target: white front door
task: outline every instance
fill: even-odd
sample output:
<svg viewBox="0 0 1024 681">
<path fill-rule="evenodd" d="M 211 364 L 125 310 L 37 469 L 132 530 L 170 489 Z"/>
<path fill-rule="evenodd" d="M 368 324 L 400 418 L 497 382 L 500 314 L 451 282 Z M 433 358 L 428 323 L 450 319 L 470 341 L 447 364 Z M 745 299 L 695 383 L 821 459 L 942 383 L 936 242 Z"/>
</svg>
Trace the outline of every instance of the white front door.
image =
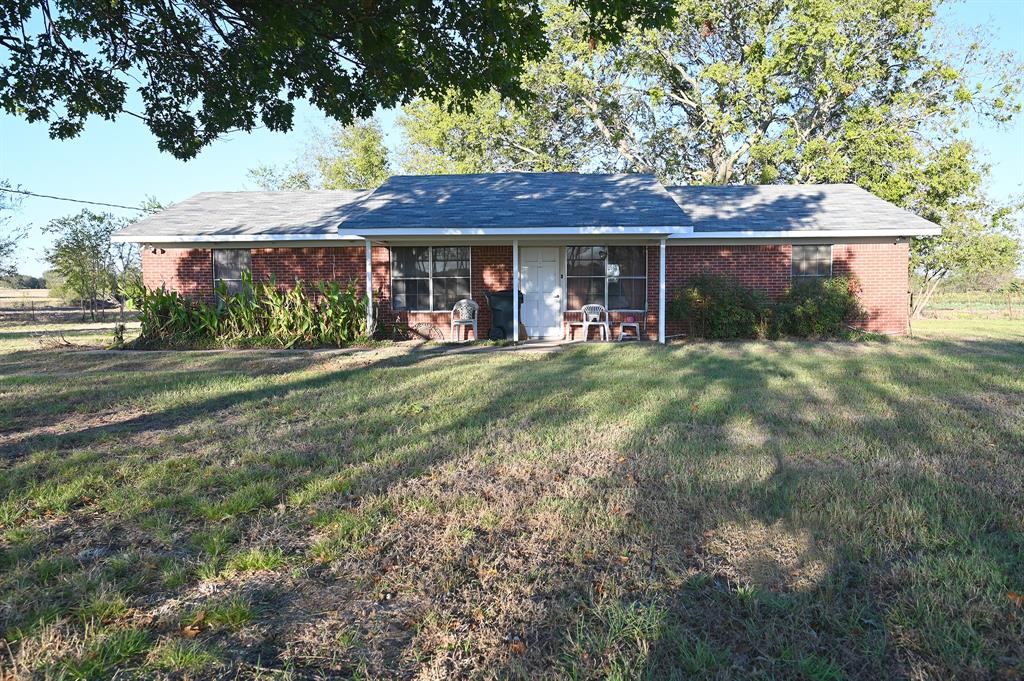
<svg viewBox="0 0 1024 681">
<path fill-rule="evenodd" d="M 562 288 L 560 280 L 559 247 L 522 247 L 520 254 L 521 283 L 524 299 L 521 316 L 529 337 L 562 337 L 563 333 L 561 321 L 561 304 Z"/>
</svg>

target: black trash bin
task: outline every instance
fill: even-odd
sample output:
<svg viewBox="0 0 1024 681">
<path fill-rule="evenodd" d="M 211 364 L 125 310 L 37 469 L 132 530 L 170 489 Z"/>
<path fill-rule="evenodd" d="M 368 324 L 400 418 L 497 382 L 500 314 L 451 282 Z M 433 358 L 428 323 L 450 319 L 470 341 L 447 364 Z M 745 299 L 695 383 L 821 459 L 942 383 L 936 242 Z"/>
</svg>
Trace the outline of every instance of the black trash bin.
<svg viewBox="0 0 1024 681">
<path fill-rule="evenodd" d="M 490 340 L 500 340 L 513 338 L 513 290 L 506 290 L 493 293 L 485 293 L 491 313 L 491 325 L 489 335 Z M 519 295 L 520 310 L 522 309 L 523 295 L 520 290 Z"/>
</svg>

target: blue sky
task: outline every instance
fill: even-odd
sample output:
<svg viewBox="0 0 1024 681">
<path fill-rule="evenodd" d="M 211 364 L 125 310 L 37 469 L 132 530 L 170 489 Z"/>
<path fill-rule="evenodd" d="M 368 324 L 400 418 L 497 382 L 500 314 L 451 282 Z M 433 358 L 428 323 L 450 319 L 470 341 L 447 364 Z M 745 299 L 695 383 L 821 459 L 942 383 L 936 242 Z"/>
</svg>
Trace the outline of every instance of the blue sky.
<svg viewBox="0 0 1024 681">
<path fill-rule="evenodd" d="M 259 163 L 284 164 L 299 156 L 314 129 L 326 129 L 329 121 L 310 106 L 301 106 L 293 130 L 285 134 L 262 130 L 247 134 L 235 134 L 214 143 L 194 159 L 185 163 L 157 150 L 155 140 L 141 122 L 126 116 L 114 122 L 93 119 L 80 137 L 69 141 L 50 141 L 45 125 L 32 125 L 12 116 L 0 115 L 0 177 L 33 192 L 137 206 L 148 195 L 165 202 L 176 202 L 201 191 L 253 189 L 245 171 Z M 986 25 L 993 33 L 992 49 L 1024 54 L 1024 0 L 970 0 L 942 9 L 942 21 L 948 26 Z M 975 128 L 969 133 L 993 168 L 990 190 L 994 197 L 1003 199 L 1024 194 L 1024 119 L 1019 118 L 1009 129 Z M 81 205 L 31 197 L 24 200 L 12 223 L 30 226 L 30 237 L 21 243 L 18 261 L 21 273 L 39 275 L 46 269 L 45 251 L 50 239 L 40 231 L 49 220 L 80 210 Z M 382 112 L 381 119 L 391 145 L 398 139 L 393 127 L 394 112 Z"/>
</svg>

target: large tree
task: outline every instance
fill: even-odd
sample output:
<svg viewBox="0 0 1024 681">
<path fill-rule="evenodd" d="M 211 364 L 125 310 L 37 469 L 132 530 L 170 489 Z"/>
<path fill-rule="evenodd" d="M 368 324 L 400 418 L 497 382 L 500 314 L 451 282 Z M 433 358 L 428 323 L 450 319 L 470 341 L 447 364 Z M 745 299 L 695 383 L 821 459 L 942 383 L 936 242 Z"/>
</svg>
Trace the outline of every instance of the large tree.
<svg viewBox="0 0 1024 681">
<path fill-rule="evenodd" d="M 295 100 L 305 98 L 344 125 L 373 114 L 378 106 L 390 107 L 418 96 L 437 98 L 453 90 L 465 98 L 493 88 L 505 96 L 521 101 L 525 93 L 518 83 L 525 62 L 542 58 L 548 48 L 539 1 L 441 0 L 436 2 L 339 0 L 258 0 L 243 3 L 226 0 L 121 0 L 115 3 L 78 0 L 0 0 L 0 104 L 8 113 L 34 121 L 48 121 L 51 137 L 64 139 L 78 135 L 91 114 L 111 119 L 124 114 L 142 119 L 159 140 L 159 148 L 188 159 L 223 132 L 262 125 L 273 130 L 291 129 Z M 587 31 L 593 40 L 601 42 L 620 38 L 628 23 L 652 27 L 671 18 L 672 0 L 571 0 L 587 17 Z M 127 98 L 133 87 L 142 107 L 133 112 Z"/>
<path fill-rule="evenodd" d="M 250 169 L 247 174 L 262 190 L 371 189 L 380 185 L 390 176 L 392 169 L 389 151 L 385 143 L 381 126 L 374 118 L 343 126 L 335 126 L 329 134 L 315 134 L 308 144 L 305 153 L 290 164 L 282 167 L 262 164 Z"/>
<path fill-rule="evenodd" d="M 597 136 L 604 144 L 578 161 L 581 170 L 616 169 L 657 173 L 665 181 L 689 183 L 856 182 L 902 201 L 921 188 L 915 169 L 942 155 L 967 123 L 981 117 L 1003 122 L 1018 111 L 1021 71 L 1013 56 L 994 54 L 980 43 L 956 44 L 935 23 L 936 0 L 755 0 L 739 3 L 728 0 L 679 0 L 675 22 L 657 31 L 635 26 L 620 43 L 603 45 L 589 39 L 584 16 L 569 3 L 555 0 L 547 5 L 548 38 L 554 49 L 545 59 L 532 63 L 523 81 L 544 106 L 519 106 L 513 101 L 494 102 L 493 95 L 479 99 L 475 116 L 444 117 L 432 102 L 413 106 L 414 146 L 432 138 L 483 148 L 482 157 L 502 157 L 502 149 L 525 146 L 535 153 L 555 139 L 551 134 L 533 139 L 552 115 L 561 117 L 555 135 L 570 129 L 574 141 L 587 147 Z M 420 130 L 433 121 L 435 130 Z"/>
</svg>

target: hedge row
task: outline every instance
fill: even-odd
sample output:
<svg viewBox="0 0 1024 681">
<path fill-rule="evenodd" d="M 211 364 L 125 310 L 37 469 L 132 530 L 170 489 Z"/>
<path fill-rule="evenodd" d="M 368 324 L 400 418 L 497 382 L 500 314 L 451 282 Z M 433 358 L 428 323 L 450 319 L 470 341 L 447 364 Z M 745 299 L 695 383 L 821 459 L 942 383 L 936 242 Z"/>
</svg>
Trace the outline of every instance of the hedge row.
<svg viewBox="0 0 1024 681">
<path fill-rule="evenodd" d="M 772 301 L 763 293 L 744 286 L 732 278 L 706 275 L 693 278 L 675 293 L 668 307 L 667 319 L 687 323 L 690 336 L 715 339 L 798 337 L 834 337 L 846 335 L 850 323 L 862 318 L 864 313 L 858 301 L 856 280 L 848 277 L 835 277 L 794 283 L 779 301 Z"/>
</svg>

